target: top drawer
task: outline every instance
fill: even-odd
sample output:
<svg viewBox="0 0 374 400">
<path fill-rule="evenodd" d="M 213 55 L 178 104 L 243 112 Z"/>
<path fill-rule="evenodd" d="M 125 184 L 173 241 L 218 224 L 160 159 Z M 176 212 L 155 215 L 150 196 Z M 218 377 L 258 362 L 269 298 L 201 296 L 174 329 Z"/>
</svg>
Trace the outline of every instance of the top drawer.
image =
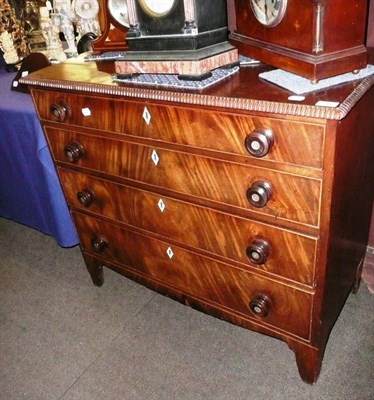
<svg viewBox="0 0 374 400">
<path fill-rule="evenodd" d="M 35 103 L 41 119 L 45 121 L 55 121 L 61 123 L 108 131 L 201 148 L 250 157 L 263 158 L 269 161 L 273 161 L 316 168 L 321 168 L 324 142 L 325 127 L 323 125 L 272 118 L 265 118 L 225 112 L 201 110 L 184 106 L 169 106 L 145 102 L 108 98 L 104 98 L 46 91 L 34 90 L 33 94 Z"/>
</svg>

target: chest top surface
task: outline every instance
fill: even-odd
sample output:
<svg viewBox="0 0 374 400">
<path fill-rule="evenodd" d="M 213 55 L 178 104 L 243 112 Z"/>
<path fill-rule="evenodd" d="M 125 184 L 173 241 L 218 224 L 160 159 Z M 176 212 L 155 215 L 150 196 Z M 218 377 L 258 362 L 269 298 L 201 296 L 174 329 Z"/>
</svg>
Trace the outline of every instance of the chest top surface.
<svg viewBox="0 0 374 400">
<path fill-rule="evenodd" d="M 21 79 L 19 82 L 41 88 L 72 91 L 76 92 L 144 100 L 150 100 L 216 108 L 281 114 L 293 116 L 339 120 L 345 117 L 359 100 L 374 84 L 374 74 L 367 78 L 333 86 L 328 89 L 319 90 L 305 95 L 303 101 L 294 101 L 290 99 L 291 92 L 259 78 L 260 73 L 270 69 L 270 67 L 263 65 L 241 67 L 239 71 L 225 80 L 203 90 L 167 89 L 139 86 L 114 82 L 112 78 L 113 74 L 107 68 L 103 69 L 100 63 L 89 62 L 87 63 L 65 63 L 51 66 L 35 72 Z M 320 101 L 337 103 L 337 107 L 330 107 L 315 105 Z"/>
</svg>

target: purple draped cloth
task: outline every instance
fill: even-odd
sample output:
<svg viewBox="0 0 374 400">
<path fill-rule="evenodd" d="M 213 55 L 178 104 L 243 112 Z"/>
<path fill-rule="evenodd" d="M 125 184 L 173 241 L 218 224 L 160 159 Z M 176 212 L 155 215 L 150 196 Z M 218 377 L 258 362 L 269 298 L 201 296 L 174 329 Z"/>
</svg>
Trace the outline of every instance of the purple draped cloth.
<svg viewBox="0 0 374 400">
<path fill-rule="evenodd" d="M 51 158 L 32 100 L 30 95 L 10 90 L 15 74 L 0 69 L 0 216 L 4 217 L 29 226 L 54 237 L 58 244 L 62 247 L 70 247 L 79 243 Z"/>
</svg>

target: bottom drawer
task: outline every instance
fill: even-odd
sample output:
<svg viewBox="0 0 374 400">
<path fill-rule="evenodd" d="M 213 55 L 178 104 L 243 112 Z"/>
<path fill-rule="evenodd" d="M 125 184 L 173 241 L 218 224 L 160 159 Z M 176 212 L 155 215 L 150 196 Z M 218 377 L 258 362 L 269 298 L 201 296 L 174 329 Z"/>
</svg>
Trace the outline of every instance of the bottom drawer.
<svg viewBox="0 0 374 400">
<path fill-rule="evenodd" d="M 118 263 L 141 272 L 182 292 L 193 297 L 215 303 L 218 307 L 230 310 L 245 318 L 253 319 L 262 324 L 282 330 L 305 339 L 309 339 L 309 330 L 312 301 L 312 294 L 256 275 L 233 266 L 228 265 L 183 249 L 176 246 L 170 246 L 167 242 L 159 240 L 80 214 L 73 212 L 73 216 L 80 238 L 82 247 L 86 252 L 95 253 L 101 258 L 110 262 Z"/>
</svg>

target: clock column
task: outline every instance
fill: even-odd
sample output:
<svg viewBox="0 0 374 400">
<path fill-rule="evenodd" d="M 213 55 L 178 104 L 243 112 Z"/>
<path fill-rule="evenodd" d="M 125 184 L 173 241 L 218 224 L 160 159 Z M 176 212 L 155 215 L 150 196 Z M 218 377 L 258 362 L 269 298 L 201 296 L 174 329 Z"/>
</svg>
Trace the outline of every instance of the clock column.
<svg viewBox="0 0 374 400">
<path fill-rule="evenodd" d="M 130 37 L 138 37 L 142 34 L 140 34 L 139 25 L 136 9 L 135 0 L 127 0 L 128 15 L 129 21 L 129 28 L 130 26 L 127 36 Z"/>
<path fill-rule="evenodd" d="M 193 0 L 184 0 L 184 4 L 185 20 L 184 32 L 188 34 L 197 34 L 198 32 L 196 22 L 196 16 L 195 1 Z"/>
</svg>

